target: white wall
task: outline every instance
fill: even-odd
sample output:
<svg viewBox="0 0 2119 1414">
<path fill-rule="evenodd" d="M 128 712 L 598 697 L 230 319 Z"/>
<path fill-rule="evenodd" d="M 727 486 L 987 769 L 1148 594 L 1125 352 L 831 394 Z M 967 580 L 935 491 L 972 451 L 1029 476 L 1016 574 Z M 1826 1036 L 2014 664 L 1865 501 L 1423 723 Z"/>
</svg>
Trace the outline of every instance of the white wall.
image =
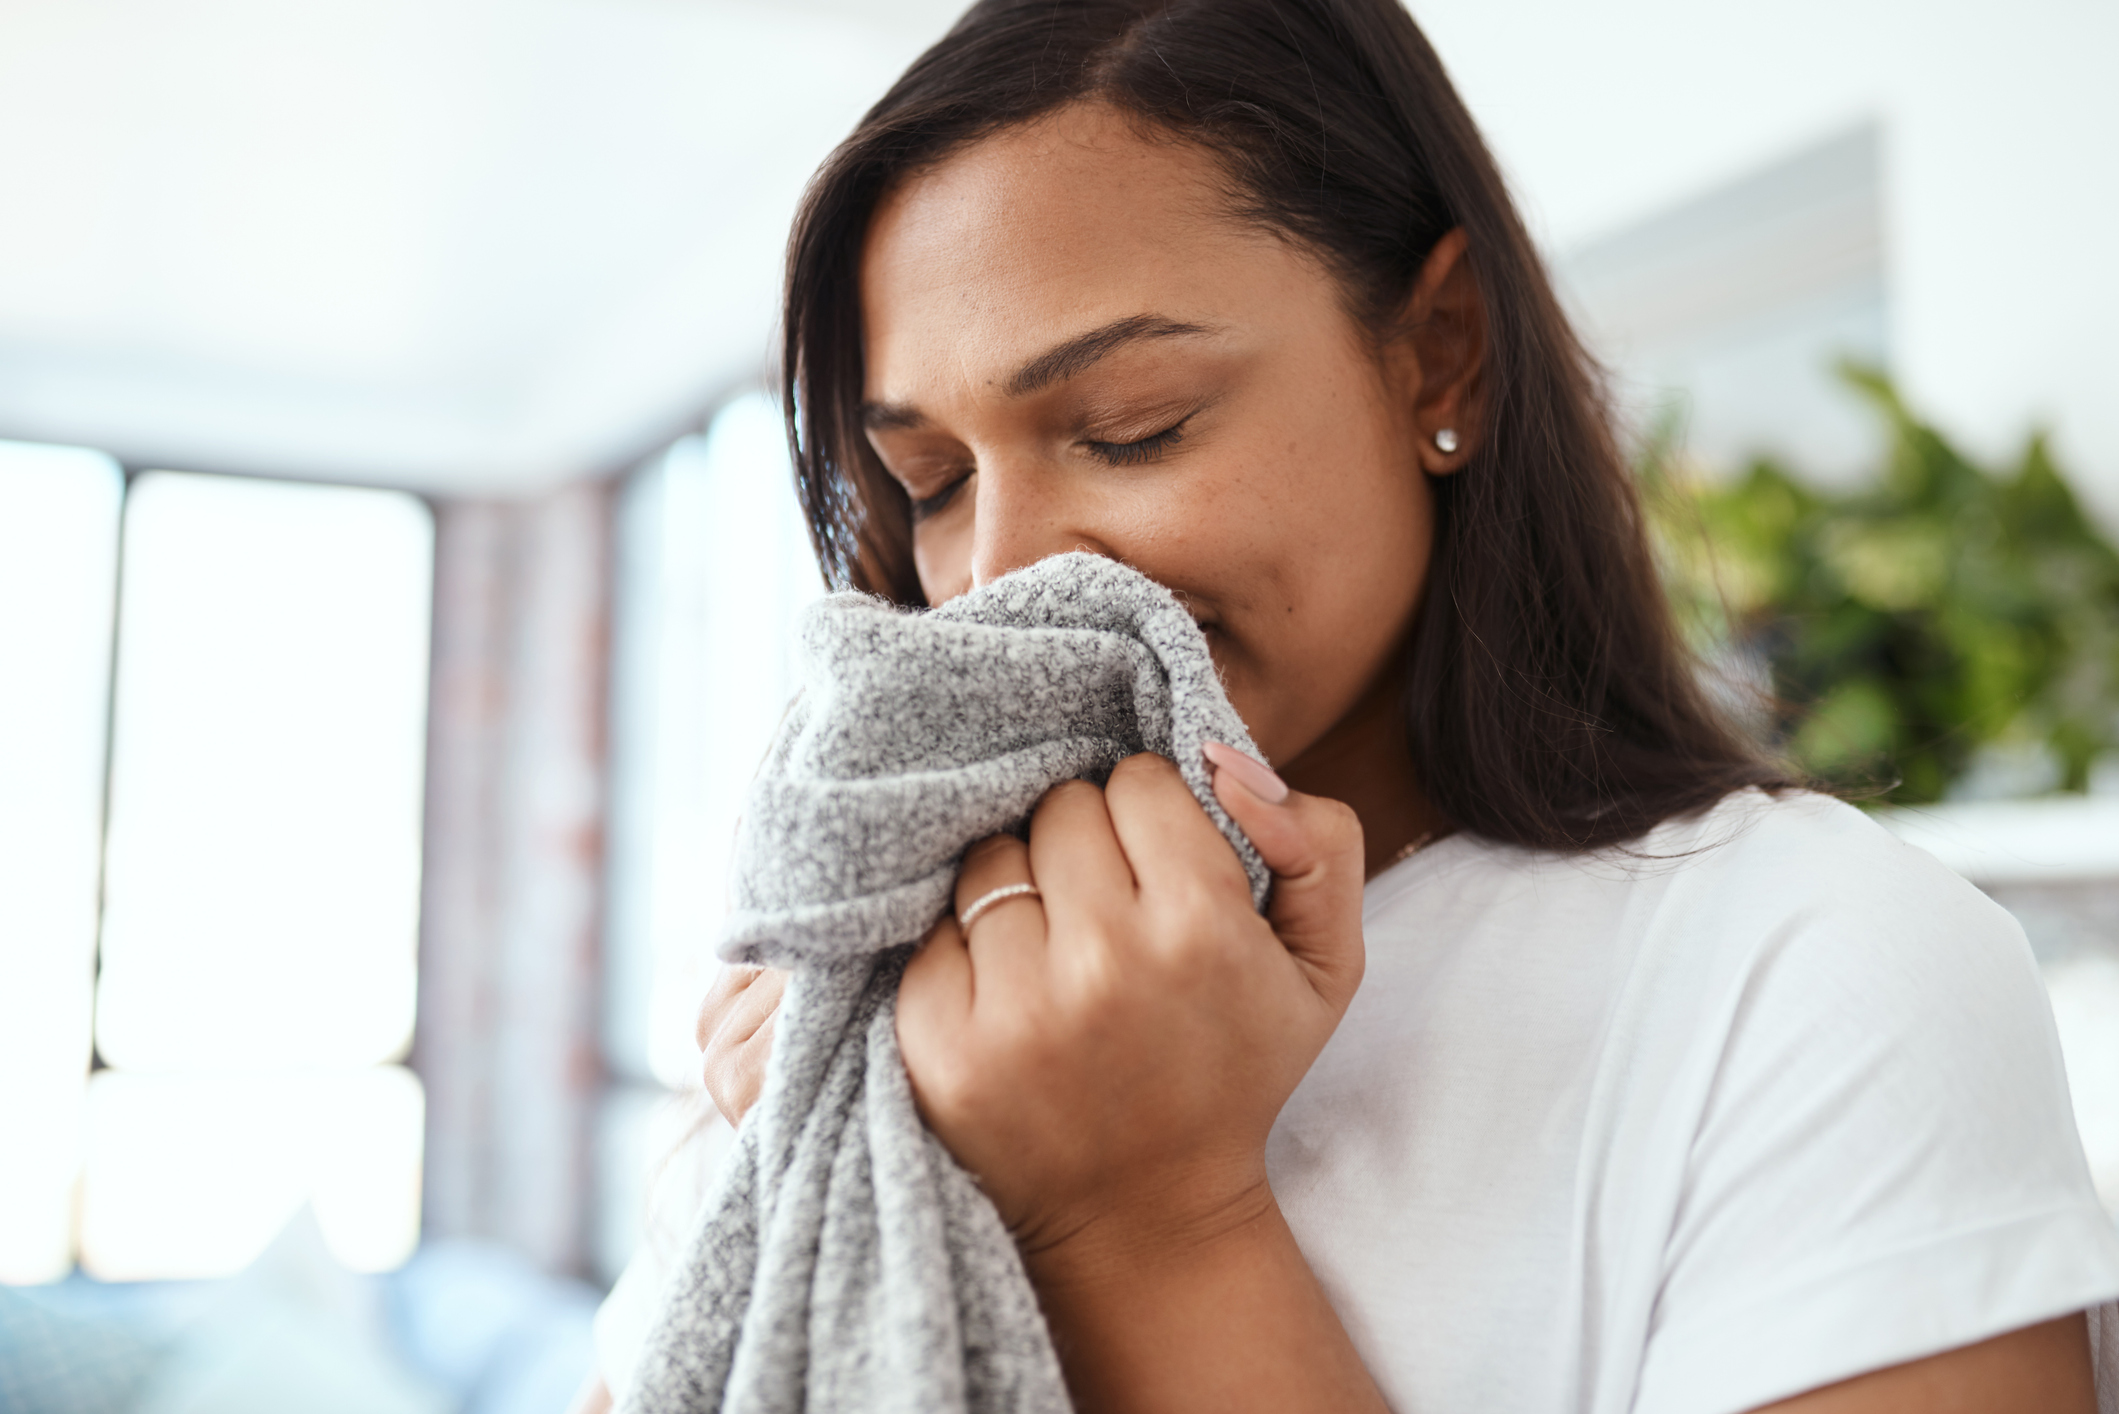
<svg viewBox="0 0 2119 1414">
<path fill-rule="evenodd" d="M 1563 252 L 1871 117 L 1884 127 L 1885 232 L 1893 367 L 1916 403 L 1983 453 L 2014 449 L 2034 421 L 2054 427 L 2065 463 L 2109 522 L 2119 526 L 2119 265 L 2111 254 L 2119 207 L 2119 7 L 2087 0 L 2020 0 L 2006 7 L 1939 0 L 1786 0 L 1774 5 L 1673 0 L 1604 0 L 1592 7 L 1547 0 L 1414 0 L 1412 8 L 1443 55 L 1549 247 Z"/>
<path fill-rule="evenodd" d="M 1621 410 L 1636 427 L 1664 436 L 1668 417 L 1677 413 L 1685 452 L 1702 469 L 1728 471 L 1769 455 L 1815 482 L 1847 485 L 1874 476 L 1887 438 L 1875 409 L 1852 395 L 1838 368 L 1847 360 L 1870 366 L 1889 366 L 1889 302 L 1882 215 L 1882 154 L 1878 127 L 1867 124 L 1565 254 L 1554 271 L 1579 328 L 1610 369 Z"/>
</svg>

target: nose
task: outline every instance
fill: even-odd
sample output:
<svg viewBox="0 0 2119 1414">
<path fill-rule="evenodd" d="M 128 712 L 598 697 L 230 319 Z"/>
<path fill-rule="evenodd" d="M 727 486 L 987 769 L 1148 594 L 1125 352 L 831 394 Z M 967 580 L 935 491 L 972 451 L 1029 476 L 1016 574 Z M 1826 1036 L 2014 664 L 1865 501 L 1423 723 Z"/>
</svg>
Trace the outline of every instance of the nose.
<svg viewBox="0 0 2119 1414">
<path fill-rule="evenodd" d="M 1076 498 L 1066 495 L 1061 476 L 1041 467 L 1002 464 L 980 466 L 974 502 L 971 565 L 972 586 L 977 587 L 1054 554 L 1080 549 L 1107 555 L 1111 554 Z"/>
</svg>

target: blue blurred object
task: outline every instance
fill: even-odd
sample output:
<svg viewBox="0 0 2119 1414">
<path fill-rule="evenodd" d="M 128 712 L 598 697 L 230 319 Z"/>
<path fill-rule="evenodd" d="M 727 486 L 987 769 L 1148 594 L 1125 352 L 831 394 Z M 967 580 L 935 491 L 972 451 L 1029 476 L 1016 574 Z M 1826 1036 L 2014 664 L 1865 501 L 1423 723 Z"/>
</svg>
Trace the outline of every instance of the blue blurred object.
<svg viewBox="0 0 2119 1414">
<path fill-rule="evenodd" d="M 596 1364 L 591 1327 L 601 1296 L 588 1284 L 547 1276 L 517 1252 L 495 1244 L 457 1240 L 425 1245 L 406 1267 L 386 1279 L 388 1321 L 398 1346 L 413 1367 L 457 1396 L 459 1414 L 562 1414 Z"/>
<path fill-rule="evenodd" d="M 0 1287 L 0 1409 L 12 1414 L 124 1414 L 131 1410 L 166 1346 L 111 1315 L 78 1314 L 8 1288 Z"/>
<path fill-rule="evenodd" d="M 51 1286 L 0 1290 L 0 1410 L 7 1414 L 523 1414 L 563 1414 L 594 1365 L 592 1322 L 600 1297 L 585 1283 L 549 1277 L 512 1250 L 489 1244 L 453 1241 L 423 1248 L 403 1270 L 380 1278 L 349 1273 L 332 1258 L 306 1209 L 247 1271 L 221 1281 L 107 1283 L 76 1275 Z"/>
</svg>

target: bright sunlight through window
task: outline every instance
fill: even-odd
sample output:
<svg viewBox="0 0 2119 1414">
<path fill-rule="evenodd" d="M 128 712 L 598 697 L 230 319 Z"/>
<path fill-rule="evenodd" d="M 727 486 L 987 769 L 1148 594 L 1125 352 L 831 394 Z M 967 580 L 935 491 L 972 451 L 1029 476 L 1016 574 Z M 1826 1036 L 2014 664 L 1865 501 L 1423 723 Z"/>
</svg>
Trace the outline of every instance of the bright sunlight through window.
<svg viewBox="0 0 2119 1414">
<path fill-rule="evenodd" d="M 54 1280 L 68 1271 L 82 1104 L 89 1066 L 108 682 L 122 475 L 110 458 L 84 450 L 0 442 L 0 766 L 0 1136 L 0 1283 Z"/>
<path fill-rule="evenodd" d="M 681 440 L 631 486 L 622 513 L 621 623 L 614 728 L 616 792 L 611 954 L 613 1003 L 624 1007 L 645 992 L 652 998 L 645 1014 L 629 1009 L 608 1019 L 620 1055 L 644 1055 L 655 1078 L 672 1087 L 697 1085 L 696 1003 L 706 986 L 713 933 L 726 910 L 726 865 L 743 797 L 794 691 L 794 620 L 823 590 L 791 481 L 785 437 L 775 399 L 755 393 L 733 401 L 716 416 L 706 437 Z"/>
<path fill-rule="evenodd" d="M 80 1237 L 82 1263 L 95 1275 L 115 1279 L 204 1276 L 240 1270 L 305 1202 L 342 1262 L 369 1271 L 401 1263 L 416 1242 L 422 1117 L 418 1083 L 400 1066 L 413 1025 L 433 531 L 426 507 L 402 493 L 158 472 L 138 476 L 127 499 L 111 749 L 101 962 L 94 1035 L 103 1061 L 88 1094 Z"/>
</svg>

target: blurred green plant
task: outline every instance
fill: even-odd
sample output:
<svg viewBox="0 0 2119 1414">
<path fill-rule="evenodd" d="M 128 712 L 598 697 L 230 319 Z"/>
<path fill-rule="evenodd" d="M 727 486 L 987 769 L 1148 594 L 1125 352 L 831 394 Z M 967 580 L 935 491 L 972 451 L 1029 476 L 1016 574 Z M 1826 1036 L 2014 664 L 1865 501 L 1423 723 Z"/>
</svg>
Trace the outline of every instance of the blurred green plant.
<svg viewBox="0 0 2119 1414">
<path fill-rule="evenodd" d="M 1912 415 L 1881 373 L 1848 366 L 1842 374 L 1878 410 L 1890 432 L 1883 473 L 1850 493 L 1822 491 L 1763 459 L 1732 481 L 1713 482 L 1695 475 L 1678 454 L 1672 423 L 1647 446 L 1641 464 L 1665 575 L 1685 624 L 1706 658 L 1759 688 L 1759 723 L 1798 766 L 1829 784 L 1900 805 L 1942 799 L 1984 748 L 2051 753 L 2065 789 L 2084 789 L 2093 760 L 2119 739 L 2119 550 L 2085 517 L 2041 437 L 2033 437 L 2010 471 L 1984 471 Z"/>
</svg>

